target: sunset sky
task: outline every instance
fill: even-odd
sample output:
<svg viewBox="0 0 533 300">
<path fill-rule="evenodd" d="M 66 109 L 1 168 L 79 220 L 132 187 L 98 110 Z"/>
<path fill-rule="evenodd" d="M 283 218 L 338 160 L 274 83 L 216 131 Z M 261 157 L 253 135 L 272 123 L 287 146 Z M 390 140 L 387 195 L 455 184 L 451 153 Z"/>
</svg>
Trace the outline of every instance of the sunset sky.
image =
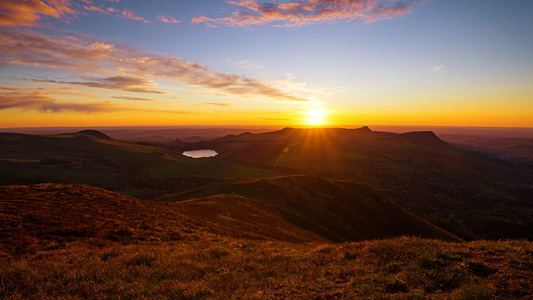
<svg viewBox="0 0 533 300">
<path fill-rule="evenodd" d="M 152 125 L 326 125 L 330 126 L 375 125 L 497 126 L 533 127 L 533 1 L 529 0 L 281 0 L 152 0 L 2 0 L 0 6 L 0 127 Z"/>
</svg>

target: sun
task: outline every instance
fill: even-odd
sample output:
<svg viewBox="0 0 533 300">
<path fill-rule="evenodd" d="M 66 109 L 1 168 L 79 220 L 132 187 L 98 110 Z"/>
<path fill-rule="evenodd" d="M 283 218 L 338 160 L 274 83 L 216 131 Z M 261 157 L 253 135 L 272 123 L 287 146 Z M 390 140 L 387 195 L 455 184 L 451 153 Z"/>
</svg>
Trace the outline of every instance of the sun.
<svg viewBox="0 0 533 300">
<path fill-rule="evenodd" d="M 316 108 L 311 108 L 306 111 L 306 119 L 305 123 L 306 125 L 317 126 L 324 125 L 326 124 L 326 120 L 325 115 L 326 117 L 326 109 L 318 107 L 314 107 Z"/>
</svg>

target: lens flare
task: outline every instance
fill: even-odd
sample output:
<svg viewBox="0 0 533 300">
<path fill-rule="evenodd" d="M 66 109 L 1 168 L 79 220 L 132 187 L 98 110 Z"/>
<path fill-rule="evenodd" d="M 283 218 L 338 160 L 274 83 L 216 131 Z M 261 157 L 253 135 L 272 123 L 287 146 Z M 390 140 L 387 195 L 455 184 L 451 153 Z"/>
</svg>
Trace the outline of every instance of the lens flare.
<svg viewBox="0 0 533 300">
<path fill-rule="evenodd" d="M 305 124 L 308 125 L 315 126 L 326 125 L 326 109 L 318 107 L 314 108 L 311 108 L 306 111 L 306 119 Z"/>
</svg>

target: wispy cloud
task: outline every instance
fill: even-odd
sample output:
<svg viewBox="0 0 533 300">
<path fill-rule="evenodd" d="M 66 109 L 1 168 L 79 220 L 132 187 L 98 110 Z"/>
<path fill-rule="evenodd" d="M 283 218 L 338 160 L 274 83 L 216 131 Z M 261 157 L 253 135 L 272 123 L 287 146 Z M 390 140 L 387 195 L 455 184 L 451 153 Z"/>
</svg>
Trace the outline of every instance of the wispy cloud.
<svg viewBox="0 0 533 300">
<path fill-rule="evenodd" d="M 220 103 L 213 102 L 209 103 L 202 103 L 197 105 L 204 106 L 213 106 L 228 107 L 233 105 L 230 103 Z"/>
<path fill-rule="evenodd" d="M 167 94 L 164 92 L 148 89 L 146 87 L 154 86 L 153 82 L 143 78 L 123 76 L 115 76 L 103 78 L 84 76 L 80 78 L 86 81 L 68 81 L 46 80 L 33 80 L 34 82 L 43 83 L 51 83 L 62 84 L 79 85 L 97 88 L 100 88 L 116 90 L 122 90 L 132 92 L 144 93 L 163 94 Z"/>
<path fill-rule="evenodd" d="M 242 60 L 234 61 L 233 59 L 229 58 L 228 57 L 227 61 L 234 65 L 238 66 L 244 69 L 252 70 L 256 70 L 263 69 L 264 67 L 263 62 L 257 61 Z"/>
<path fill-rule="evenodd" d="M 15 27 L 19 26 L 32 27 L 41 27 L 40 21 L 49 18 L 62 19 L 67 22 L 80 17 L 80 15 L 87 15 L 86 11 L 91 11 L 103 13 L 108 15 L 112 13 L 115 15 L 123 18 L 142 21 L 149 24 L 151 21 L 135 14 L 130 10 L 126 8 L 120 9 L 97 4 L 93 1 L 89 0 L 82 0 L 78 1 L 72 0 L 0 0 L 0 26 Z M 168 17 L 167 21 L 174 23 L 179 21 Z M 120 2 L 117 0 L 106 0 L 109 2 Z"/>
<path fill-rule="evenodd" d="M 96 103 L 62 102 L 58 102 L 49 95 L 41 93 L 35 93 L 11 92 L 9 93 L 0 93 L 0 110 L 12 108 L 32 109 L 44 112 L 55 112 L 70 111 L 87 113 L 100 112 L 110 112 L 120 110 L 109 103 L 104 103 L 100 102 Z"/>
<path fill-rule="evenodd" d="M 128 106 L 116 104 L 110 101 L 100 102 L 85 102 L 59 101 L 50 94 L 41 92 L 29 91 L 25 88 L 11 88 L 5 92 L 0 92 L 0 110 L 16 108 L 27 110 L 34 110 L 42 112 L 46 112 L 57 113 L 71 111 L 69 112 L 89 113 L 105 113 L 123 111 L 138 111 L 163 113 L 186 114 L 192 114 L 195 112 L 166 109 L 156 109 L 133 106 Z"/>
<path fill-rule="evenodd" d="M 256 0 L 242 0 L 238 1 L 227 1 L 228 4 L 242 8 L 231 13 L 231 16 L 219 18 L 211 18 L 204 16 L 199 16 L 190 20 L 194 24 L 202 23 L 210 27 L 216 27 L 220 25 L 242 27 L 248 27 L 254 25 L 266 25 L 270 24 L 280 27 L 286 27 L 301 26 L 326 22 L 330 23 L 343 22 L 348 22 L 356 20 L 361 20 L 365 23 L 371 23 L 376 21 L 394 18 L 412 12 L 414 3 L 422 1 L 420 0 L 290 0 L 289 3 L 278 3 L 272 2 L 260 3 Z"/>
<path fill-rule="evenodd" d="M 445 66 L 443 65 L 438 65 L 433 68 L 433 72 L 437 72 L 442 70 Z"/>
<path fill-rule="evenodd" d="M 249 78 L 229 73 L 217 71 L 209 67 L 196 62 L 173 56 L 145 51 L 131 47 L 115 45 L 86 37 L 62 36 L 49 36 L 32 31 L 15 29 L 0 31 L 0 63 L 9 64 L 20 64 L 67 69 L 71 69 L 81 72 L 89 72 L 110 75 L 110 77 L 89 80 L 89 83 L 80 81 L 64 82 L 68 84 L 78 84 L 97 87 L 122 89 L 121 80 L 116 77 L 142 77 L 147 78 L 179 81 L 190 85 L 213 89 L 223 92 L 246 96 L 265 96 L 281 101 L 307 101 L 307 99 L 298 96 L 270 84 L 264 80 Z M 139 86 L 145 84 L 139 81 Z"/>
<path fill-rule="evenodd" d="M 119 16 L 128 19 L 137 20 L 142 21 L 146 23 L 150 23 L 150 21 L 140 16 L 134 14 L 134 13 L 127 9 L 123 9 L 117 16 Z"/>
<path fill-rule="evenodd" d="M 156 101 L 156 100 L 148 98 L 131 97 L 125 96 L 112 96 L 112 98 L 122 100 L 140 101 L 147 101 L 151 102 Z"/>
<path fill-rule="evenodd" d="M 163 15 L 157 15 L 156 18 L 160 21 L 166 23 L 180 23 L 180 21 L 175 19 L 176 18 L 161 16 Z"/>
<path fill-rule="evenodd" d="M 79 14 L 79 11 L 73 7 L 72 1 L 68 0 L 48 0 L 44 1 L 36 0 L 27 0 L 23 1 L 19 0 L 2 0 L 0 6 L 0 26 L 39 26 L 38 21 L 47 17 L 60 18 L 64 17 L 68 18 L 69 15 L 75 15 Z"/>
<path fill-rule="evenodd" d="M 90 11 L 94 11 L 106 14 L 109 14 L 109 11 L 105 10 L 101 7 L 92 5 L 83 5 L 82 7 L 86 10 Z"/>
</svg>

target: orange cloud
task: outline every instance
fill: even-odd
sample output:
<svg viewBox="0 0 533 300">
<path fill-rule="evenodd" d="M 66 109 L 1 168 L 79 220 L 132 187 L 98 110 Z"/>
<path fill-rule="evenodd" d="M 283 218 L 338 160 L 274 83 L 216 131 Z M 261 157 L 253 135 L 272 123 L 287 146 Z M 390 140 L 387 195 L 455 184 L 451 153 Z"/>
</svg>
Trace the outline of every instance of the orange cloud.
<svg viewBox="0 0 533 300">
<path fill-rule="evenodd" d="M 230 103 L 222 103 L 212 102 L 210 103 L 205 103 L 199 104 L 197 105 L 204 106 L 213 106 L 228 107 L 233 105 Z"/>
<path fill-rule="evenodd" d="M 151 102 L 156 101 L 156 100 L 148 98 L 131 97 L 125 96 L 112 96 L 112 98 L 123 100 L 140 101 L 147 101 Z"/>
<path fill-rule="evenodd" d="M 91 11 L 95 11 L 100 12 L 105 14 L 109 14 L 109 12 L 104 10 L 103 8 L 96 6 L 92 5 L 88 6 L 83 5 L 82 7 L 86 10 Z"/>
<path fill-rule="evenodd" d="M 349 22 L 358 19 L 367 23 L 371 23 L 379 20 L 390 19 L 394 17 L 401 16 L 412 11 L 412 4 L 421 0 L 343 0 L 291 0 L 290 3 L 258 3 L 257 0 L 243 0 L 239 1 L 227 1 L 228 4 L 244 8 L 244 10 L 238 10 L 233 12 L 230 17 L 218 18 L 213 19 L 203 16 L 199 16 L 190 20 L 194 24 L 203 23 L 210 27 L 217 27 L 218 24 L 227 26 L 246 27 L 254 25 L 263 25 L 272 24 L 278 27 L 285 27 L 302 26 L 312 24 L 327 22 L 337 22 L 344 21 Z"/>
<path fill-rule="evenodd" d="M 159 91 L 147 89 L 144 87 L 149 87 L 154 85 L 151 81 L 141 78 L 136 77 L 120 76 L 116 76 L 104 78 L 83 76 L 81 79 L 85 79 L 87 81 L 67 81 L 45 80 L 34 80 L 34 82 L 41 83 L 53 83 L 62 84 L 79 85 L 97 88 L 102 88 L 106 89 L 119 90 L 142 93 L 167 94 L 167 93 Z"/>
<path fill-rule="evenodd" d="M 39 26 L 38 21 L 46 17 L 60 18 L 64 16 L 80 14 L 77 10 L 72 7 L 72 2 L 69 0 L 48 0 L 44 1 L 36 0 L 27 0 L 23 1 L 19 0 L 2 0 L 0 7 L 0 26 Z"/>
<path fill-rule="evenodd" d="M 118 16 L 128 19 L 136 20 L 140 20 L 146 23 L 149 23 L 150 21 L 143 18 L 143 17 L 135 15 L 134 13 L 127 9 L 123 9 L 122 11 Z"/>
<path fill-rule="evenodd" d="M 118 109 L 108 103 L 84 103 L 62 102 L 58 102 L 50 96 L 46 94 L 33 92 L 34 93 L 13 92 L 8 93 L 0 93 L 0 110 L 12 108 L 32 109 L 44 112 L 55 112 L 70 111 L 90 113 L 95 112 L 104 112 L 117 111 Z"/>
<path fill-rule="evenodd" d="M 191 85 L 214 89 L 223 92 L 246 96 L 258 95 L 272 98 L 283 101 L 308 101 L 270 84 L 264 80 L 248 78 L 229 73 L 219 72 L 196 62 L 188 61 L 178 57 L 145 51 L 125 46 L 119 46 L 85 37 L 64 36 L 60 37 L 46 35 L 26 30 L 5 30 L 0 33 L 0 63 L 32 65 L 75 70 L 81 72 L 87 72 L 103 74 L 113 74 L 113 76 L 104 78 L 86 77 L 87 82 L 75 81 L 65 83 L 89 85 L 105 88 L 124 89 L 123 82 L 115 81 L 116 77 L 136 78 L 134 77 L 155 78 L 178 81 Z M 141 87 L 146 87 L 146 82 L 139 81 L 134 83 Z"/>
<path fill-rule="evenodd" d="M 157 15 L 156 18 L 160 21 L 166 23 L 180 23 L 180 21 L 175 19 L 171 17 L 168 17 L 168 18 L 161 15 Z"/>
<path fill-rule="evenodd" d="M 0 92 L 0 110 L 16 108 L 27 110 L 34 110 L 42 112 L 48 112 L 57 113 L 67 111 L 85 113 L 104 113 L 124 111 L 134 111 L 153 112 L 164 113 L 187 114 L 194 114 L 194 112 L 186 111 L 159 109 L 155 109 L 132 106 L 126 106 L 112 103 L 111 101 L 86 103 L 82 102 L 56 101 L 50 94 L 41 92 L 29 91 L 25 88 L 8 88 L 6 89 L 0 88 L 0 90 L 4 90 L 7 92 Z"/>
</svg>

